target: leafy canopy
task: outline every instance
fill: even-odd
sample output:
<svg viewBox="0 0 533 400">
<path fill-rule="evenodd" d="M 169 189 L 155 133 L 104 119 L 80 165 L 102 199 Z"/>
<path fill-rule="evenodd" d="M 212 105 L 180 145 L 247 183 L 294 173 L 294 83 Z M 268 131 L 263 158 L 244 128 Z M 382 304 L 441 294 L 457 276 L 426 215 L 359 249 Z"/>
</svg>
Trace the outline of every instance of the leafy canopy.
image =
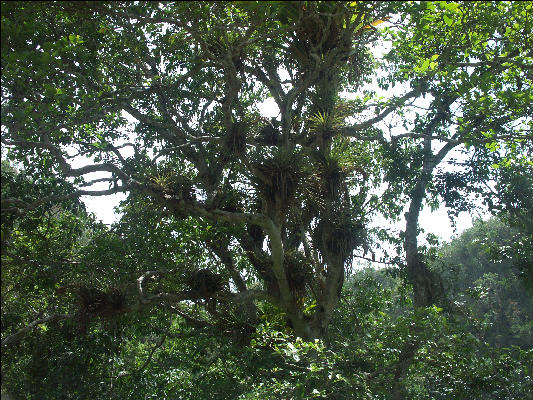
<svg viewBox="0 0 533 400">
<path fill-rule="evenodd" d="M 446 204 L 451 215 L 473 208 L 475 195 L 491 210 L 521 228 L 521 242 L 530 245 L 532 153 L 532 4 L 528 2 L 317 2 L 2 2 L 2 142 L 6 161 L 2 182 L 2 298 L 12 319 L 2 327 L 3 346 L 18 343 L 24 335 L 55 323 L 84 335 L 101 334 L 102 324 L 114 338 L 121 321 L 130 321 L 134 345 L 152 355 L 165 341 L 155 341 L 152 353 L 140 344 L 140 337 L 153 331 L 187 335 L 208 335 L 245 347 L 265 323 L 286 335 L 301 337 L 302 351 L 318 351 L 304 341 L 329 337 L 355 257 L 375 260 L 376 253 L 397 267 L 412 289 L 416 334 L 424 334 L 423 316 L 450 303 L 439 270 L 427 268 L 436 252 L 419 245 L 419 218 L 422 207 Z M 80 196 L 102 196 L 126 192 L 119 222 L 109 228 L 97 223 L 81 208 Z M 400 385 L 419 346 L 407 340 L 401 348 L 392 391 L 395 397 L 407 393 Z M 377 225 L 380 218 L 406 223 L 400 235 Z M 267 118 L 261 114 L 266 98 L 276 103 L 277 117 Z M 398 254 L 383 254 L 386 242 L 392 243 Z M 530 252 L 524 251 L 524 271 Z"/>
</svg>

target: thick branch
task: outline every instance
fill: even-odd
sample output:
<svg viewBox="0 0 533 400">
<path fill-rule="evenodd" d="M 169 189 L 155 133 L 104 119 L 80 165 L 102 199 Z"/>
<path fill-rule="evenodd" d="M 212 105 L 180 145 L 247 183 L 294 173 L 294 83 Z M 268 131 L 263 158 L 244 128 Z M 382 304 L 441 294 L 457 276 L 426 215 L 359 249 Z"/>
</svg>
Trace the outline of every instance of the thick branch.
<svg viewBox="0 0 533 400">
<path fill-rule="evenodd" d="M 14 213 L 21 214 L 35 209 L 47 203 L 63 201 L 77 198 L 83 196 L 104 196 L 127 191 L 129 188 L 125 186 L 117 186 L 106 190 L 78 190 L 68 194 L 60 195 L 55 195 L 44 197 L 32 203 L 28 203 L 18 199 L 3 199 L 1 202 L 2 208 L 1 213 Z"/>
<path fill-rule="evenodd" d="M 414 97 L 418 96 L 422 93 L 421 89 L 414 89 L 401 97 L 391 100 L 391 104 L 383 111 L 375 117 L 360 123 L 353 125 L 349 127 L 345 127 L 342 132 L 344 136 L 359 137 L 359 132 L 369 128 L 373 126 L 377 123 L 381 121 L 391 113 L 404 104 L 408 100 Z M 376 139 L 382 139 L 384 138 L 378 137 L 373 138 Z"/>
<path fill-rule="evenodd" d="M 131 178 L 117 166 L 109 163 L 89 165 L 74 169 L 70 165 L 66 160 L 66 158 L 61 149 L 47 142 L 39 142 L 20 140 L 10 140 L 2 138 L 2 144 L 13 146 L 18 146 L 22 148 L 38 148 L 48 150 L 56 159 L 61 169 L 65 174 L 66 176 L 73 177 L 78 177 L 89 173 L 98 172 L 110 172 L 116 175 L 125 182 L 131 181 Z"/>
<path fill-rule="evenodd" d="M 229 273 L 239 292 L 244 292 L 247 290 L 247 286 L 243 278 L 239 272 L 236 267 L 231 253 L 229 249 L 225 246 L 220 245 L 218 241 L 210 241 L 208 244 L 209 247 L 223 263 Z"/>
<path fill-rule="evenodd" d="M 29 324 L 15 333 L 4 338 L 1 342 L 2 347 L 12 345 L 20 340 L 28 333 L 33 329 L 39 325 L 53 322 L 66 319 L 71 319 L 76 316 L 73 314 L 54 314 L 47 317 L 42 318 L 34 321 Z"/>
</svg>

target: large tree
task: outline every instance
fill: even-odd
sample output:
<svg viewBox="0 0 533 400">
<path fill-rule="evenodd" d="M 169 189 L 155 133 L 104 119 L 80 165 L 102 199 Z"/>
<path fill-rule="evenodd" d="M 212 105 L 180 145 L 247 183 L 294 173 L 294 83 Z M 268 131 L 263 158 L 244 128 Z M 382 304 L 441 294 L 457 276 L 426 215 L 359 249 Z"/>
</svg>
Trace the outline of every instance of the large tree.
<svg viewBox="0 0 533 400">
<path fill-rule="evenodd" d="M 2 142 L 11 157 L 35 176 L 52 176 L 73 189 L 24 200 L 2 194 L 2 214 L 34 212 L 56 202 L 85 195 L 101 196 L 126 191 L 122 220 L 108 239 L 116 244 L 97 256 L 78 251 L 76 261 L 90 269 L 97 257 L 111 264 L 100 276 L 92 269 L 90 276 L 100 282 L 104 277 L 132 283 L 136 291 L 114 288 L 99 293 L 91 285 L 57 277 L 62 291 L 75 291 L 87 313 L 148 310 L 162 306 L 200 329 L 236 323 L 244 334 L 254 327 L 267 303 L 280 312 L 298 337 L 309 338 L 325 336 L 353 256 L 372 250 L 373 240 L 367 228 L 378 211 L 393 221 L 405 216 L 405 230 L 399 239 L 405 252 L 399 262 L 413 286 L 415 307 L 424 307 L 443 300 L 440 277 L 429 271 L 417 240 L 420 211 L 426 198 L 432 206 L 443 200 L 456 212 L 469 206 L 466 193 L 488 194 L 483 185 L 498 193 L 501 207 L 519 209 L 524 194 L 504 183 L 508 176 L 516 177 L 533 168 L 527 152 L 532 150 L 532 4 L 528 2 L 375 2 L 64 2 L 2 2 Z M 266 98 L 272 98 L 280 112 L 275 119 L 262 118 L 259 107 Z M 443 169 L 442 164 L 454 149 L 463 152 L 454 170 Z M 383 43 L 391 46 L 380 59 L 371 54 Z M 44 318 L 69 318 L 68 313 Z M 6 338 L 8 344 L 21 335 Z M 406 359 L 413 348 L 405 347 Z"/>
</svg>

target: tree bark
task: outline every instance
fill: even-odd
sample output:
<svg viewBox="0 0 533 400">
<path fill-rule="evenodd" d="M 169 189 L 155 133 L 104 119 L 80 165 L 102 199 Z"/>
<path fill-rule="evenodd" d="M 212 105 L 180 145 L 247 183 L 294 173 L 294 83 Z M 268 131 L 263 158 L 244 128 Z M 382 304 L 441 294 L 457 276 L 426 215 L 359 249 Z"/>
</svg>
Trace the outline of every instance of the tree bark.
<svg viewBox="0 0 533 400">
<path fill-rule="evenodd" d="M 426 188 L 428 181 L 428 177 L 422 176 L 417 182 L 411 196 L 411 202 L 409 210 L 406 214 L 406 227 L 404 245 L 404 249 L 406 253 L 407 275 L 408 280 L 413 286 L 415 307 L 424 307 L 431 306 L 442 298 L 444 294 L 441 279 L 437 274 L 429 270 L 423 259 L 423 255 L 418 250 L 417 235 L 419 215 Z"/>
</svg>

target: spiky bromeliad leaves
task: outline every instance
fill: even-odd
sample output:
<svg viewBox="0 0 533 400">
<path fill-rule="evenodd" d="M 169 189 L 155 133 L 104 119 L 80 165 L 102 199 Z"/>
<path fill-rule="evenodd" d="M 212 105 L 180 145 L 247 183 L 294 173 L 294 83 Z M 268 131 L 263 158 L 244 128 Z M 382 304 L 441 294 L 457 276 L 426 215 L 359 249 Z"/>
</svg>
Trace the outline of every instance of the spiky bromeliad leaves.
<svg viewBox="0 0 533 400">
<path fill-rule="evenodd" d="M 365 232 L 374 208 L 395 220 L 407 205 L 404 245 L 406 267 L 418 294 L 434 286 L 417 242 L 419 213 L 435 169 L 453 149 L 463 145 L 482 150 L 488 141 L 499 143 L 502 158 L 509 147 L 521 154 L 531 143 L 521 124 L 531 113 L 530 55 L 525 49 L 533 48 L 527 29 L 510 28 L 504 32 L 492 22 L 505 17 L 509 27 L 524 26 L 527 6 L 509 3 L 448 6 L 443 3 L 345 2 L 187 3 L 85 3 L 83 11 L 74 3 L 10 3 L 2 6 L 2 142 L 10 156 L 35 171 L 53 176 L 74 186 L 68 198 L 124 192 L 130 196 L 122 205 L 123 216 L 112 243 L 120 252 L 107 270 L 90 269 L 81 251 L 75 254 L 87 265 L 91 279 L 114 279 L 135 286 L 136 305 L 123 310 L 149 312 L 155 307 L 170 310 L 192 325 L 232 332 L 232 323 L 254 326 L 266 301 L 289 321 L 295 335 L 310 339 L 325 336 L 355 251 L 371 245 Z M 246 309 L 246 321 L 237 321 L 195 301 L 187 285 L 187 271 L 202 269 L 222 278 L 229 286 L 215 296 L 228 309 Z M 408 90 L 383 100 L 360 88 L 377 72 L 369 46 L 384 36 L 392 41 L 393 49 L 383 60 L 391 74 L 377 80 L 384 87 L 401 81 Z M 405 132 L 385 131 L 379 124 L 392 116 L 405 119 L 423 97 L 425 109 Z M 2 207 L 15 204 L 19 210 L 34 210 L 58 199 L 54 194 L 31 202 L 3 197 Z M 271 97 L 280 111 L 277 117 L 265 123 L 257 110 L 266 96 Z M 381 203 L 369 195 L 374 188 L 393 176 Z M 415 296 L 418 306 L 429 306 L 438 296 Z M 89 157 L 87 166 L 73 164 L 74 153 Z M 389 18 L 394 23 L 381 33 L 376 27 Z M 354 108 L 342 95 L 343 91 L 352 92 Z M 101 251 L 112 255 L 111 245 L 99 243 Z M 521 75 L 520 88 L 514 88 L 514 75 Z M 310 312 L 303 313 L 309 303 L 317 304 Z"/>
</svg>

